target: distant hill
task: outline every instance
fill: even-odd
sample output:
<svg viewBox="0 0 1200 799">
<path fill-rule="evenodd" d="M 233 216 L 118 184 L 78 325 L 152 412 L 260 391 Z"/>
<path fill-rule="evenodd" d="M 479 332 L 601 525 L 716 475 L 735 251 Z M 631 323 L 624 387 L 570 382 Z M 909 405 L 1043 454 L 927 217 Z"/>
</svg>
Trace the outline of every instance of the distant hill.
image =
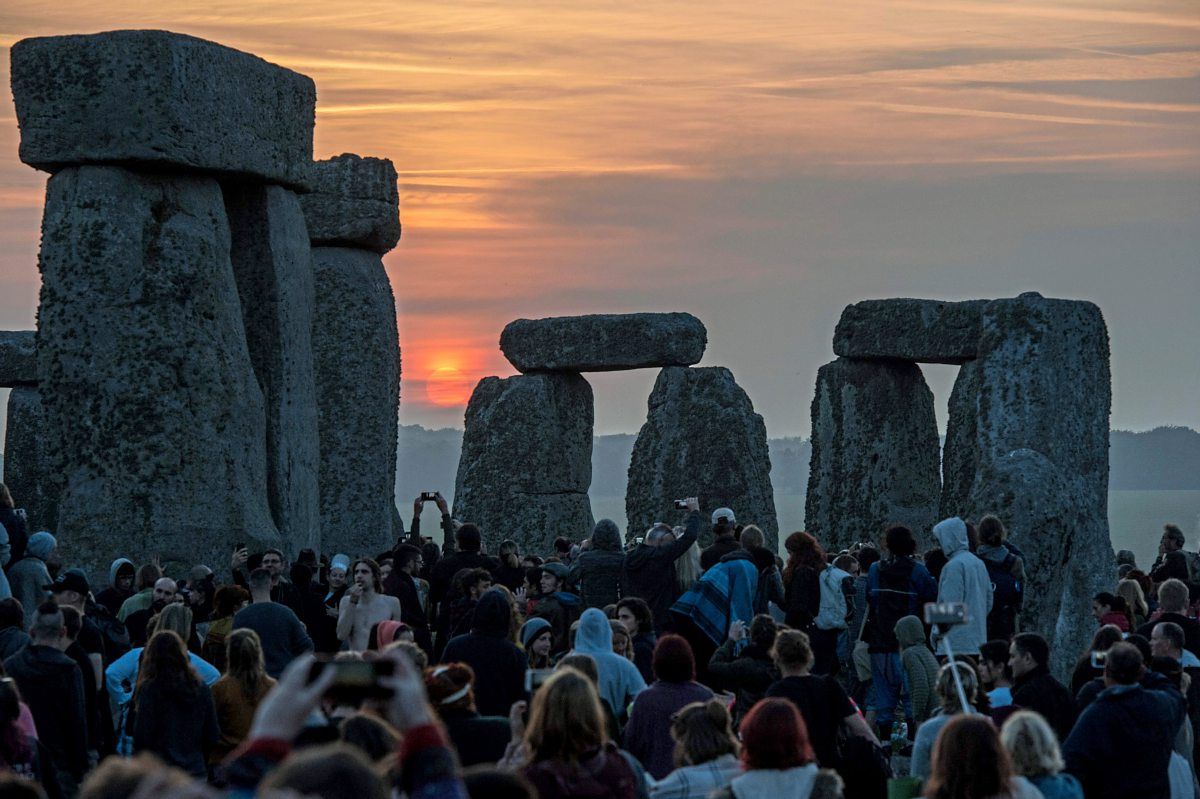
<svg viewBox="0 0 1200 799">
<path fill-rule="evenodd" d="M 1110 490 L 1200 490 L 1200 432 L 1184 427 L 1160 427 L 1146 432 L 1112 431 L 1110 438 Z"/>
</svg>

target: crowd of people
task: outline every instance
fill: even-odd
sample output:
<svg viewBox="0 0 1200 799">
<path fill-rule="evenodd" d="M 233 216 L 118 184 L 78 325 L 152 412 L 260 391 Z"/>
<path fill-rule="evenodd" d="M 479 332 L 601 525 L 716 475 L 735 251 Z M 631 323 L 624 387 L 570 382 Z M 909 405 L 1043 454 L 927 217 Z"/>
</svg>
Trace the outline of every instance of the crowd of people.
<svg viewBox="0 0 1200 799">
<path fill-rule="evenodd" d="M 676 526 L 661 522 L 628 540 L 606 519 L 582 542 L 559 538 L 545 552 L 524 552 L 510 539 L 489 554 L 479 527 L 454 519 L 439 493 L 440 543 L 420 532 L 425 499 L 416 500 L 410 533 L 381 553 L 232 552 L 229 562 L 179 570 L 117 556 L 102 587 L 60 558 L 54 534 L 28 531 L 24 513 L 0 484 L 0 792 L 10 797 L 349 797 L 611 799 L 914 797 L 937 799 L 1072 799 L 1096 797 L 1196 799 L 1200 733 L 1200 554 L 1187 551 L 1180 528 L 1166 525 L 1157 562 L 1146 572 L 1123 550 L 1113 567 L 1114 585 L 1078 614 L 1096 633 L 1069 676 L 1051 673 L 1053 632 L 1021 629 L 1027 562 L 998 517 L 941 520 L 922 554 L 914 531 L 897 524 L 841 552 L 828 551 L 808 532 L 790 533 L 779 558 L 761 529 L 724 508 L 702 517 L 697 499 L 686 499 Z"/>
</svg>

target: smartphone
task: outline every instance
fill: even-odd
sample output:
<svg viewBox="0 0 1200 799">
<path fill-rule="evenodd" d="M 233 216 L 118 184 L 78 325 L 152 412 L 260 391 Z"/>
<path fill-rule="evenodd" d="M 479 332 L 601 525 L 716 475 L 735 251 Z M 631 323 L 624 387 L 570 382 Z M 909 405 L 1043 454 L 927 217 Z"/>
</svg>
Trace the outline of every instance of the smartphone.
<svg viewBox="0 0 1200 799">
<path fill-rule="evenodd" d="M 525 673 L 525 691 L 531 696 L 545 683 L 554 672 L 554 669 L 527 669 Z"/>
<path fill-rule="evenodd" d="M 943 603 L 927 603 L 924 607 L 924 620 L 927 625 L 954 626 L 963 624 L 968 621 L 967 607 L 965 603 L 955 603 L 945 602 Z"/>
<path fill-rule="evenodd" d="M 389 660 L 378 660 L 368 661 L 352 660 L 338 661 L 318 660 L 313 663 L 309 675 L 309 682 L 313 681 L 327 669 L 335 669 L 336 675 L 326 694 L 337 701 L 352 702 L 360 702 L 366 699 L 390 697 L 392 692 L 377 682 L 382 677 L 390 677 L 394 672 L 394 663 Z"/>
<path fill-rule="evenodd" d="M 1107 661 L 1107 651 L 1092 651 L 1090 657 L 1091 667 L 1095 669 L 1105 669 Z"/>
<path fill-rule="evenodd" d="M 675 500 L 673 504 L 675 509 L 679 509 L 684 510 L 688 508 L 688 504 L 687 500 L 677 499 L 679 500 Z"/>
<path fill-rule="evenodd" d="M 437 492 L 433 492 L 425 491 L 427 492 L 422 492 L 421 497 L 422 502 L 436 502 L 437 498 Z"/>
</svg>

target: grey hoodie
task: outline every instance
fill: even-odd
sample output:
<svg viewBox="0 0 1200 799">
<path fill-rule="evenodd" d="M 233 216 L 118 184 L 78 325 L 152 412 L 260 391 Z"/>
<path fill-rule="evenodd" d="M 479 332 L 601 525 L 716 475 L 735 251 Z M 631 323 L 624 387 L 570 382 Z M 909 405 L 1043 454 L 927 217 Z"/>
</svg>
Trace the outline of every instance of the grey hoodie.
<svg viewBox="0 0 1200 799">
<path fill-rule="evenodd" d="M 945 637 L 938 637 L 938 655 L 947 654 L 946 643 L 947 638 L 955 654 L 978 654 L 981 646 L 987 639 L 986 619 L 993 605 L 992 586 L 985 564 L 969 550 L 967 527 L 959 517 L 953 517 L 936 524 L 933 532 L 948 560 L 940 574 L 938 602 L 966 603 L 968 611 L 968 623 L 953 627 Z"/>
<path fill-rule="evenodd" d="M 576 635 L 574 653 L 590 655 L 596 662 L 599 678 L 599 694 L 606 700 L 618 716 L 633 697 L 647 686 L 635 664 L 612 651 L 612 628 L 609 620 L 600 609 L 589 608 L 582 614 Z"/>
</svg>

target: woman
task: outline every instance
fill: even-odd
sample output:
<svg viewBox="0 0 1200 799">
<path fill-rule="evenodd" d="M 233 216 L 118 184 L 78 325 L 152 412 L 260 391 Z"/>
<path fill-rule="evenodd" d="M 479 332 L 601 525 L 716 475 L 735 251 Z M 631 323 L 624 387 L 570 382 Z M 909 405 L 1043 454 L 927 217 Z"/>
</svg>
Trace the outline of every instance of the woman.
<svg viewBox="0 0 1200 799">
<path fill-rule="evenodd" d="M 999 734 L 990 720 L 981 716 L 960 715 L 952 719 L 940 730 L 934 751 L 932 772 L 926 784 L 923 796 L 927 799 L 1039 799 L 1042 795 L 1024 777 L 1014 776 L 1010 758 L 1001 743 Z"/>
<path fill-rule="evenodd" d="M 826 557 L 820 545 L 813 536 L 805 532 L 795 532 L 786 538 L 785 547 L 788 553 L 788 560 L 782 575 L 785 591 L 785 624 L 793 629 L 807 631 L 811 629 L 820 607 L 820 575 L 826 566 Z"/>
<path fill-rule="evenodd" d="M 4 484 L 0 482 L 0 525 L 7 534 L 9 551 L 7 558 L 0 557 L 4 562 L 0 564 L 6 568 L 10 565 L 15 563 L 25 556 L 25 550 L 29 535 L 27 525 L 27 515 L 25 510 L 17 507 L 9 490 Z"/>
<path fill-rule="evenodd" d="M 842 799 L 842 784 L 840 778 L 832 771 L 818 768 L 806 725 L 800 713 L 791 702 L 780 698 L 767 698 L 755 706 L 747 715 L 741 727 L 743 774 L 734 778 L 729 785 L 711 793 L 714 799 Z"/>
<path fill-rule="evenodd" d="M 250 629 L 237 629 L 227 637 L 227 652 L 224 659 L 228 666 L 227 673 L 213 685 L 212 690 L 220 732 L 219 740 L 210 753 L 208 762 L 217 765 L 247 737 L 256 708 L 276 681 L 265 673 L 261 642 L 257 633 Z"/>
<path fill-rule="evenodd" d="M 933 771 L 932 754 L 940 732 L 952 721 L 953 717 L 963 712 L 952 668 L 957 669 L 966 700 L 971 707 L 969 715 L 976 716 L 980 715 L 974 708 L 979 685 L 976 671 L 964 662 L 946 663 L 939 672 L 936 689 L 941 705 L 935 715 L 921 724 L 916 733 L 911 761 L 911 775 L 923 779 L 929 779 Z M 978 794 L 980 798 L 991 794 Z"/>
<path fill-rule="evenodd" d="M 1018 711 L 1004 723 L 1000 735 L 1004 748 L 1011 757 L 1014 773 L 1025 778 L 1040 791 L 1044 799 L 1083 799 L 1084 795 L 1081 785 L 1074 776 L 1062 772 L 1064 765 L 1057 738 L 1043 717 L 1036 713 L 1028 711 Z"/>
<path fill-rule="evenodd" d="M 4 676 L 0 681 L 0 770 L 6 770 L 32 781 L 41 783 L 51 797 L 61 795 L 56 773 L 51 761 L 35 735 L 31 734 L 22 719 L 23 713 L 28 713 L 28 708 L 23 709 L 15 680 Z"/>
<path fill-rule="evenodd" d="M 740 726 L 741 720 L 753 705 L 762 699 L 769 687 L 781 678 L 772 655 L 778 628 L 773 618 L 765 614 L 755 615 L 747 631 L 745 623 L 739 620 L 732 623 L 725 643 L 714 653 L 708 665 L 709 686 L 716 690 L 734 691 L 736 696 L 733 712 L 735 728 Z"/>
<path fill-rule="evenodd" d="M 613 652 L 624 657 L 632 662 L 634 659 L 634 652 L 632 642 L 632 638 L 627 629 L 622 623 L 615 619 L 610 619 L 609 622 L 613 632 L 613 637 L 612 642 Z"/>
<path fill-rule="evenodd" d="M 623 739 L 625 749 L 638 759 L 651 777 L 656 780 L 665 778 L 673 768 L 674 743 L 671 734 L 671 720 L 674 714 L 687 705 L 697 702 L 705 702 L 714 697 L 711 690 L 695 681 L 695 665 L 692 651 L 685 639 L 677 635 L 669 634 L 660 638 L 654 652 L 653 668 L 656 679 L 648 688 L 638 694 L 632 705 Z"/>
<path fill-rule="evenodd" d="M 606 736 L 599 696 L 592 682 L 582 673 L 572 668 L 564 668 L 555 672 L 533 696 L 528 725 L 519 748 L 511 748 L 505 761 L 521 766 L 522 774 L 536 787 L 540 799 L 635 799 L 644 778 Z"/>
<path fill-rule="evenodd" d="M 509 629 L 507 639 L 514 644 L 518 644 L 520 640 L 520 631 L 526 619 L 520 602 L 514 593 L 506 586 L 493 583 L 492 588 L 503 594 L 507 601 L 511 611 Z"/>
<path fill-rule="evenodd" d="M 1082 653 L 1075 666 L 1070 681 L 1070 691 L 1072 696 L 1077 696 L 1081 687 L 1094 679 L 1103 677 L 1104 670 L 1102 666 L 1098 668 L 1092 665 L 1093 652 L 1107 652 L 1114 644 L 1123 640 L 1123 636 L 1120 630 L 1114 625 L 1104 625 L 1097 630 L 1086 650 Z"/>
<path fill-rule="evenodd" d="M 520 641 L 526 654 L 529 669 L 548 669 L 552 667 L 550 652 L 553 641 L 553 629 L 547 620 L 538 617 L 534 617 L 525 623 L 520 629 Z"/>
<path fill-rule="evenodd" d="M 634 652 L 634 663 L 646 682 L 652 682 L 654 678 L 652 666 L 653 654 L 657 639 L 654 631 L 652 614 L 648 605 L 643 599 L 636 597 L 625 597 L 617 602 L 617 620 L 623 624 L 630 633 Z"/>
<path fill-rule="evenodd" d="M 481 716 L 477 711 L 473 690 L 475 674 L 469 665 L 457 662 L 426 669 L 424 681 L 429 700 L 443 723 L 464 767 L 480 764 L 494 764 L 503 758 L 510 736 L 510 719 L 497 716 Z"/>
<path fill-rule="evenodd" d="M 513 540 L 505 539 L 499 546 L 498 552 L 500 565 L 492 572 L 496 585 L 503 585 L 511 591 L 515 591 L 521 587 L 524 580 L 525 570 L 522 566 L 519 557 L 517 544 Z"/>
<path fill-rule="evenodd" d="M 677 589 L 680 594 L 684 593 L 691 589 L 703 572 L 700 561 L 701 551 L 698 541 L 690 546 L 687 550 L 676 559 L 675 564 Z M 682 537 L 684 533 L 683 528 L 675 528 L 674 532 L 677 539 Z"/>
<path fill-rule="evenodd" d="M 1097 621 L 1099 626 L 1110 625 L 1116 626 L 1121 632 L 1126 633 L 1130 632 L 1130 625 L 1124 599 L 1120 598 L 1109 592 L 1100 592 L 1093 597 L 1092 604 L 1092 615 Z"/>
<path fill-rule="evenodd" d="M 774 552 L 765 547 L 765 537 L 760 528 L 754 525 L 749 525 L 742 530 L 741 541 L 742 548 L 749 552 L 754 560 L 759 576 L 754 599 L 754 611 L 756 615 L 769 613 L 769 607 L 772 602 L 778 607 L 783 608 L 786 602 L 783 579 Z"/>
<path fill-rule="evenodd" d="M 1143 591 L 1140 585 L 1136 580 L 1124 579 L 1118 583 L 1116 595 L 1125 601 L 1127 614 L 1131 625 L 1131 629 L 1136 630 L 1145 624 L 1149 616 L 1149 608 Z"/>
<path fill-rule="evenodd" d="M 202 647 L 202 657 L 220 671 L 224 671 L 226 666 L 226 639 L 232 630 L 233 616 L 250 601 L 250 595 L 245 588 L 235 585 L 225 585 L 216 590 L 214 597 L 212 617 Z"/>
<path fill-rule="evenodd" d="M 340 604 L 348 589 L 348 575 L 350 560 L 347 555 L 338 553 L 332 558 L 326 574 L 326 589 L 321 599 L 324 613 L 309 632 L 314 644 L 314 651 L 327 655 L 341 650 L 341 643 L 338 639 L 336 629 Z"/>
<path fill-rule="evenodd" d="M 132 733 L 134 753 L 147 751 L 155 754 L 168 764 L 179 767 L 197 779 L 207 778 L 207 753 L 217 742 L 220 734 L 212 693 L 189 663 L 183 639 L 172 630 L 159 630 L 152 635 L 144 651 L 134 694 Z"/>
<path fill-rule="evenodd" d="M 650 785 L 650 799 L 706 799 L 713 790 L 726 786 L 743 771 L 738 756 L 740 745 L 732 730 L 730 714 L 718 699 L 687 705 L 671 718 L 670 734 L 675 743 L 674 754 L 675 770 L 659 781 L 652 781 Z"/>
</svg>

